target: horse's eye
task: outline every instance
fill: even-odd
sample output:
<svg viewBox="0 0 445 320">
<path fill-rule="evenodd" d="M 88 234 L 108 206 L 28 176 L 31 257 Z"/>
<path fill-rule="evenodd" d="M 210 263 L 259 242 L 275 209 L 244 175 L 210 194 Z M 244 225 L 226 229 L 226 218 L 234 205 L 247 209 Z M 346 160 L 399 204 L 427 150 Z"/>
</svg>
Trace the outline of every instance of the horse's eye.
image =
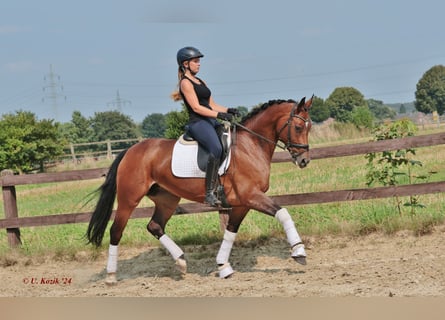
<svg viewBox="0 0 445 320">
<path fill-rule="evenodd" d="M 303 131 L 303 127 L 298 125 L 295 125 L 295 129 L 297 133 L 299 133 Z"/>
</svg>

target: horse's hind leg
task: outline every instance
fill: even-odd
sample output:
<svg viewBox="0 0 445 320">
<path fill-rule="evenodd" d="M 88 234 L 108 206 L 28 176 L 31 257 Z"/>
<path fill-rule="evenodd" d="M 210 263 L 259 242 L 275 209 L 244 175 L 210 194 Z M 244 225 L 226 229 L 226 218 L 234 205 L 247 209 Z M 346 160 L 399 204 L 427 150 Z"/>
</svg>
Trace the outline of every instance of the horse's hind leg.
<svg viewBox="0 0 445 320">
<path fill-rule="evenodd" d="M 148 194 L 149 198 L 155 203 L 155 208 L 153 216 L 147 226 L 147 230 L 160 241 L 163 246 L 167 249 L 176 263 L 177 269 L 184 274 L 186 273 L 186 263 L 182 249 L 165 233 L 165 226 L 175 211 L 180 199 L 178 196 L 174 195 L 157 185 L 153 186 Z"/>
<path fill-rule="evenodd" d="M 107 274 L 105 282 L 108 285 L 113 285 L 117 284 L 116 271 L 117 273 L 118 250 L 118 246 L 123 234 L 123 232 L 132 213 L 142 199 L 145 195 L 144 185 L 140 185 L 137 189 L 130 186 L 121 186 L 121 191 L 117 196 L 118 204 L 114 220 L 110 229 L 110 241 L 107 266 Z"/>
<path fill-rule="evenodd" d="M 123 231 L 127 224 L 129 218 L 135 207 L 128 207 L 122 208 L 122 206 L 118 206 L 116 213 L 115 218 L 112 225 L 110 229 L 110 243 L 109 247 L 107 267 L 106 268 L 107 272 L 107 276 L 105 282 L 108 285 L 115 285 L 117 282 L 116 274 L 117 270 L 118 250 L 118 246 L 123 233 Z"/>
<path fill-rule="evenodd" d="M 105 282 L 108 285 L 113 285 L 117 284 L 116 271 L 117 273 L 118 247 L 119 243 L 121 239 L 123 232 L 127 224 L 129 218 L 135 207 L 128 207 L 122 208 L 122 206 L 118 206 L 116 213 L 115 218 L 112 225 L 110 229 L 110 242 L 108 256 L 107 269 L 107 274 Z"/>
</svg>

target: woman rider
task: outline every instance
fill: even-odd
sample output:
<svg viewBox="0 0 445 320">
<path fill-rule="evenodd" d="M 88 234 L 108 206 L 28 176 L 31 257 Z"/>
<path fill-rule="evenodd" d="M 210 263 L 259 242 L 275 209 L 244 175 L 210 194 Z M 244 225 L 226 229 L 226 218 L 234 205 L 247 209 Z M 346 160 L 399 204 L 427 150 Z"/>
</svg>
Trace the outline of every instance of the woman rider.
<svg viewBox="0 0 445 320">
<path fill-rule="evenodd" d="M 212 98 L 210 89 L 206 86 L 205 82 L 196 76 L 200 68 L 200 59 L 204 56 L 199 50 L 193 47 L 184 47 L 177 52 L 178 74 L 179 81 L 178 86 L 179 90 L 172 93 L 172 98 L 176 101 L 183 100 L 189 114 L 188 133 L 209 152 L 209 157 L 206 170 L 205 179 L 206 194 L 204 202 L 212 206 L 218 206 L 222 202 L 215 196 L 215 190 L 217 186 L 218 171 L 222 154 L 222 146 L 218 136 L 216 128 L 221 125 L 216 119 L 231 121 L 234 115 L 239 115 L 237 108 L 227 108 L 216 103 Z"/>
</svg>

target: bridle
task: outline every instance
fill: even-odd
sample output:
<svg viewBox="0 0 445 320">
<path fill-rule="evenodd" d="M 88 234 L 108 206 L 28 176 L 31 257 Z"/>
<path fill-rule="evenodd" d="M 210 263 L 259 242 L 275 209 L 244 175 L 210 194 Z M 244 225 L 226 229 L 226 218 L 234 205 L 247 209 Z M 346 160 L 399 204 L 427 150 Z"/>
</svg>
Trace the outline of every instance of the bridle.
<svg viewBox="0 0 445 320">
<path fill-rule="evenodd" d="M 284 147 L 280 147 L 284 150 L 288 150 L 292 155 L 292 153 L 289 148 L 295 148 L 304 149 L 307 151 L 309 150 L 309 146 L 308 144 L 304 144 L 292 143 L 291 140 L 291 126 L 292 120 L 293 118 L 297 118 L 303 121 L 306 127 L 309 125 L 310 119 L 307 119 L 295 113 L 297 106 L 295 105 L 292 109 L 290 115 L 288 119 L 281 129 L 279 130 L 278 135 L 280 135 L 283 130 L 287 127 L 288 129 L 287 142 L 286 142 Z"/>
<path fill-rule="evenodd" d="M 294 160 L 300 155 L 305 152 L 309 150 L 309 144 L 303 144 L 295 143 L 291 142 L 291 125 L 293 118 L 298 118 L 304 121 L 306 128 L 309 124 L 311 119 L 307 119 L 295 113 L 296 108 L 297 110 L 297 105 L 295 104 L 291 111 L 288 119 L 281 129 L 278 132 L 278 136 L 280 136 L 283 130 L 287 127 L 288 128 L 287 143 L 279 139 L 277 143 L 259 134 L 244 126 L 239 123 L 234 123 L 234 125 L 242 128 L 251 134 L 256 136 L 261 139 L 276 146 L 283 150 L 287 150 Z M 291 148 L 304 149 L 305 151 L 298 153 L 291 150 Z M 279 144 L 281 141 L 284 145 Z"/>
</svg>

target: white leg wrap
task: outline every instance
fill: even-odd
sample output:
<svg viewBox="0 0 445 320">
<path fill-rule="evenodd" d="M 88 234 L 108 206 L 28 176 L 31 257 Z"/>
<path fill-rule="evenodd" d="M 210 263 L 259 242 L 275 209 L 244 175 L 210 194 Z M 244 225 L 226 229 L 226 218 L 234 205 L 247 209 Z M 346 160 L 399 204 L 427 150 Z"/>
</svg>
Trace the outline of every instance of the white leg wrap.
<svg viewBox="0 0 445 320">
<path fill-rule="evenodd" d="M 116 273 L 117 269 L 118 250 L 118 246 L 112 245 L 110 243 L 109 248 L 109 250 L 107 266 L 107 273 Z"/>
<path fill-rule="evenodd" d="M 292 246 L 296 245 L 298 243 L 302 242 L 302 241 L 297 231 L 294 223 L 290 215 L 287 210 L 288 209 L 283 208 L 277 211 L 275 216 L 277 219 L 282 225 L 286 233 L 288 243 Z"/>
<path fill-rule="evenodd" d="M 184 254 L 184 253 L 180 247 L 171 239 L 166 235 L 164 233 L 164 235 L 159 238 L 159 239 L 161 243 L 169 252 L 173 258 L 175 260 L 179 259 L 178 258 Z"/>
<path fill-rule="evenodd" d="M 291 256 L 295 258 L 302 257 L 306 257 L 305 249 L 304 244 L 300 243 L 302 244 L 298 244 L 293 247 L 292 246 L 292 251 Z"/>
<path fill-rule="evenodd" d="M 225 264 L 228 262 L 231 251 L 236 237 L 236 233 L 231 232 L 227 230 L 225 230 L 223 241 L 220 248 L 216 258 L 216 262 L 220 265 Z"/>
<path fill-rule="evenodd" d="M 228 277 L 234 273 L 234 271 L 231 266 L 230 263 L 226 263 L 219 267 L 218 266 L 219 277 L 223 279 Z"/>
</svg>

